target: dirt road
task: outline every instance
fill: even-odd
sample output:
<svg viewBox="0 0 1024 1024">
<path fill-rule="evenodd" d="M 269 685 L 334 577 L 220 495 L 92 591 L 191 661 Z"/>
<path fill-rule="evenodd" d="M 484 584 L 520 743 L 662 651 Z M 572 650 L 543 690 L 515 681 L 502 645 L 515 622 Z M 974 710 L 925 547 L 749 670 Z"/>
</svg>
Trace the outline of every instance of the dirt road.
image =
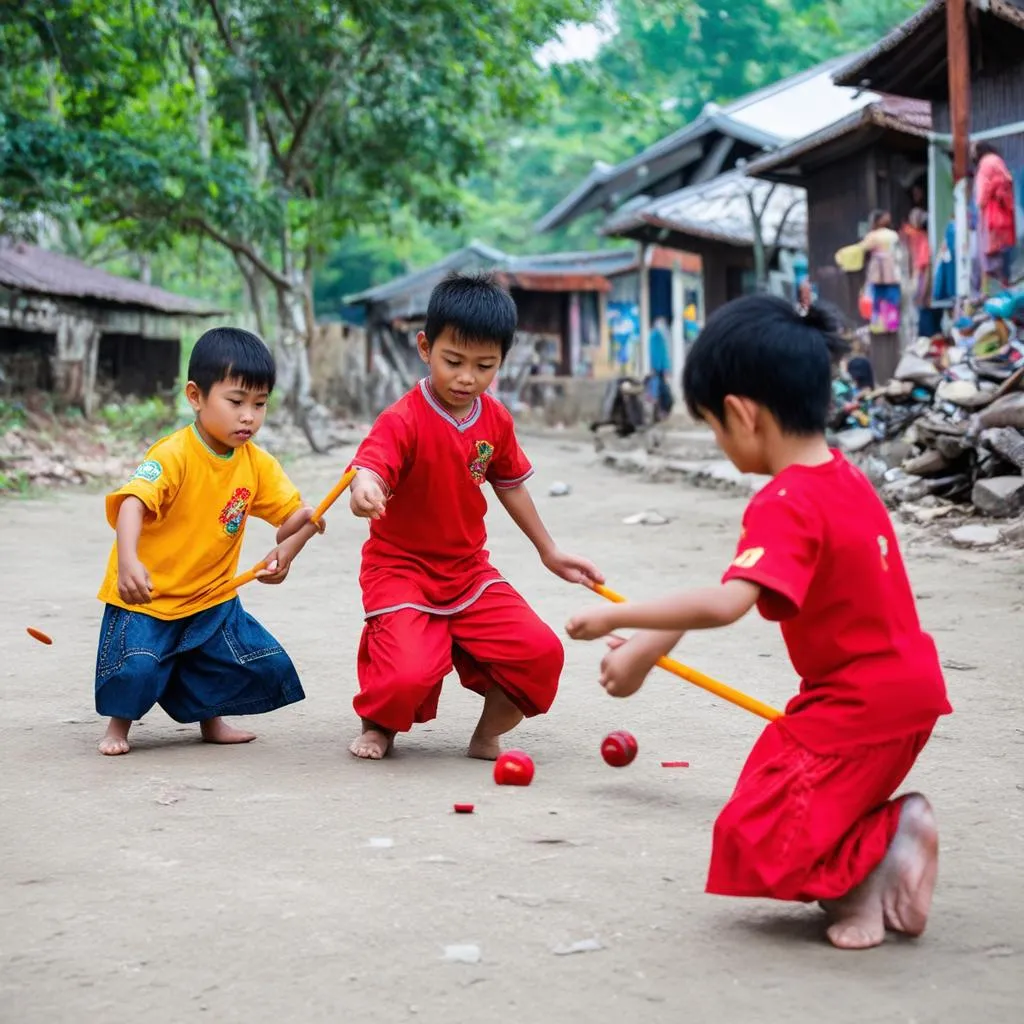
<svg viewBox="0 0 1024 1024">
<path fill-rule="evenodd" d="M 93 661 L 100 608 L 94 597 L 112 535 L 103 521 L 101 496 L 66 493 L 48 500 L 4 504 L 3 581 L 0 585 L 0 672 L 3 676 L 0 794 L 0 1020 L 24 1024 L 211 1021 L 469 1024 L 610 1021 L 836 1024 L 1020 1021 L 1024 988 L 1024 681 L 1020 652 L 1024 575 L 1020 562 L 911 542 L 908 557 L 923 616 L 940 644 L 957 715 L 943 721 L 910 781 L 936 804 L 942 833 L 940 886 L 928 935 L 863 954 L 838 954 L 822 942 L 823 921 L 816 909 L 710 898 L 702 894 L 712 824 L 760 727 L 758 719 L 661 674 L 628 703 L 607 699 L 595 684 L 598 647 L 570 644 L 561 695 L 551 715 L 525 724 L 515 741 L 537 759 L 537 779 L 530 789 L 496 788 L 488 766 L 460 757 L 478 710 L 477 698 L 448 683 L 437 722 L 405 738 L 387 763 L 359 763 L 347 755 L 360 611 L 356 574 L 363 525 L 337 512 L 282 588 L 249 587 L 244 600 L 287 645 L 302 673 L 307 701 L 251 723 L 260 739 L 245 748 L 206 747 L 157 711 L 135 729 L 133 754 L 108 760 L 94 753 L 101 726 L 91 706 Z M 715 578 L 731 554 L 743 502 L 738 497 L 643 482 L 601 469 L 584 446 L 534 440 L 537 499 L 557 538 L 600 562 L 612 584 L 635 598 Z M 776 630 L 753 617 L 730 631 L 694 637 L 680 652 L 684 660 L 780 706 L 795 686 Z M 585 595 L 548 576 L 497 508 L 491 518 L 493 558 L 557 628 Z M 631 768 L 611 770 L 598 757 L 600 738 L 617 727 L 636 733 L 641 754 Z M 291 470 L 312 499 L 323 495 L 341 469 L 344 452 L 332 461 L 300 460 Z M 623 526 L 622 518 L 651 506 L 672 519 L 662 527 Z M 256 523 L 246 541 L 246 564 L 269 548 L 271 531 Z M 478 963 L 445 961 L 445 948 L 476 944 Z M 600 950 L 557 956 L 554 949 L 593 938 Z M 29 624 L 54 635 L 49 649 L 25 636 Z M 569 497 L 546 497 L 555 479 L 572 484 Z M 474 816 L 453 816 L 456 801 L 475 802 Z M 690 769 L 661 769 L 668 759 L 690 761 Z"/>
</svg>

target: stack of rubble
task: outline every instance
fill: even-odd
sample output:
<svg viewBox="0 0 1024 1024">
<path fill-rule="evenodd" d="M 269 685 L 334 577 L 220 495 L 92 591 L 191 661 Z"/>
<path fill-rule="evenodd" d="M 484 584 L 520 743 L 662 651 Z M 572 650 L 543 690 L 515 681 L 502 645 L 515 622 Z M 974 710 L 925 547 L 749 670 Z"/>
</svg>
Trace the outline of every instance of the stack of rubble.
<svg viewBox="0 0 1024 1024">
<path fill-rule="evenodd" d="M 923 339 L 903 358 L 892 381 L 872 392 L 858 396 L 838 394 L 838 413 L 833 422 L 838 446 L 855 453 L 890 505 L 921 504 L 932 511 L 919 518 L 932 519 L 963 505 L 987 516 L 1008 517 L 1024 512 L 1024 326 L 1011 317 L 991 316 L 991 306 L 957 324 L 949 338 Z M 1024 315 L 1024 293 L 1009 312 Z"/>
</svg>

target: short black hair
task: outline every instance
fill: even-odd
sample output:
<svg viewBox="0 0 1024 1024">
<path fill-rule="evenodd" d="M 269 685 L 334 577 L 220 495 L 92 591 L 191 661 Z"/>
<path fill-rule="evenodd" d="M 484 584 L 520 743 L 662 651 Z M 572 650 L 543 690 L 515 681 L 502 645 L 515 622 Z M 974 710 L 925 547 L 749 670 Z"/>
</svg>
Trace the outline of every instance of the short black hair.
<svg viewBox="0 0 1024 1024">
<path fill-rule="evenodd" d="M 246 390 L 264 390 L 268 393 L 272 392 L 276 381 L 276 366 L 273 356 L 263 341 L 256 335 L 243 329 L 231 327 L 218 327 L 206 331 L 195 344 L 188 364 L 188 380 L 194 382 L 203 394 L 208 394 L 214 384 L 227 380 L 238 381 Z"/>
<path fill-rule="evenodd" d="M 813 306 L 804 314 L 784 299 L 764 294 L 739 298 L 718 309 L 709 318 L 686 359 L 683 376 L 684 397 L 690 413 L 699 420 L 709 413 L 721 422 L 724 418 L 725 398 L 730 395 L 751 399 L 767 409 L 787 434 L 805 436 L 824 433 L 830 404 L 833 360 L 849 348 L 839 335 L 836 315 L 821 306 Z"/>
<path fill-rule="evenodd" d="M 514 341 L 518 320 L 518 313 L 514 300 L 491 273 L 469 274 L 452 273 L 434 288 L 429 299 L 424 332 L 431 348 L 444 329 L 449 329 L 457 343 L 492 342 L 500 345 L 502 360 L 507 355 Z"/>
<path fill-rule="evenodd" d="M 997 147 L 991 143 L 986 141 L 982 141 L 975 144 L 975 156 L 978 160 L 987 155 L 993 155 L 1002 157 Z"/>
</svg>

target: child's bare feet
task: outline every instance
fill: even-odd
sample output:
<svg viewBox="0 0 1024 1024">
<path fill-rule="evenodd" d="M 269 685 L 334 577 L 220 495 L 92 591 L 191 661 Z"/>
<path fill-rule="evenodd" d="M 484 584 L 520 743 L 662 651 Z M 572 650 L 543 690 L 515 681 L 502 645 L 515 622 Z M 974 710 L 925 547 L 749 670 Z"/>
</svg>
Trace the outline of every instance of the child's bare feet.
<svg viewBox="0 0 1024 1024">
<path fill-rule="evenodd" d="M 522 721 L 524 716 L 521 710 L 514 705 L 504 692 L 498 686 L 493 686 L 487 692 L 484 698 L 484 706 L 478 723 L 469 744 L 467 752 L 467 757 L 485 760 L 496 760 L 501 752 L 499 737 L 513 729 Z"/>
<path fill-rule="evenodd" d="M 228 724 L 220 717 L 215 717 L 200 723 L 202 738 L 204 742 L 218 744 L 232 744 L 247 743 L 256 739 L 256 735 L 233 727 Z"/>
<path fill-rule="evenodd" d="M 110 718 L 105 734 L 98 745 L 98 749 L 101 754 L 108 756 L 127 754 L 131 748 L 127 738 L 132 723 L 131 719 Z"/>
<path fill-rule="evenodd" d="M 832 944 L 842 949 L 864 949 L 879 945 L 884 939 L 886 928 L 917 937 L 925 931 L 937 874 L 938 858 L 938 836 L 933 811 L 924 796 L 913 794 L 902 802 L 898 830 L 882 862 L 863 883 L 842 899 L 828 902 L 826 908 L 835 921 L 828 929 L 828 937 Z"/>
<path fill-rule="evenodd" d="M 362 720 L 362 734 L 351 743 L 349 750 L 355 756 L 362 759 L 377 760 L 383 759 L 390 753 L 393 746 L 394 732 L 385 729 L 368 720 Z"/>
</svg>

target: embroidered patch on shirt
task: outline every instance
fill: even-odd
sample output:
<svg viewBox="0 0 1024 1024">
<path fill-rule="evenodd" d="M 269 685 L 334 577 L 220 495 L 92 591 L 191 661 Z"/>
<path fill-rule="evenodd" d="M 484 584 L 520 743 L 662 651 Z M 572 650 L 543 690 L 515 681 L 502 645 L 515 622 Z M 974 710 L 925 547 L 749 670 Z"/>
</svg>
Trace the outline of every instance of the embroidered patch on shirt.
<svg viewBox="0 0 1024 1024">
<path fill-rule="evenodd" d="M 226 533 L 233 536 L 239 532 L 244 521 L 248 508 L 248 503 L 252 493 L 249 489 L 243 487 L 235 490 L 231 499 L 221 512 L 218 520 L 223 526 Z"/>
<path fill-rule="evenodd" d="M 162 474 L 163 470 L 159 461 L 151 459 L 147 459 L 140 464 L 132 475 L 131 479 L 141 479 L 154 484 Z"/>
<path fill-rule="evenodd" d="M 739 553 L 732 563 L 734 567 L 745 569 L 751 569 L 761 560 L 765 553 L 764 547 L 756 547 L 747 549 Z"/>
<path fill-rule="evenodd" d="M 468 465 L 472 479 L 477 485 L 481 485 L 485 479 L 488 466 L 494 454 L 494 446 L 486 441 L 475 441 L 473 448 L 470 461 Z"/>
</svg>

